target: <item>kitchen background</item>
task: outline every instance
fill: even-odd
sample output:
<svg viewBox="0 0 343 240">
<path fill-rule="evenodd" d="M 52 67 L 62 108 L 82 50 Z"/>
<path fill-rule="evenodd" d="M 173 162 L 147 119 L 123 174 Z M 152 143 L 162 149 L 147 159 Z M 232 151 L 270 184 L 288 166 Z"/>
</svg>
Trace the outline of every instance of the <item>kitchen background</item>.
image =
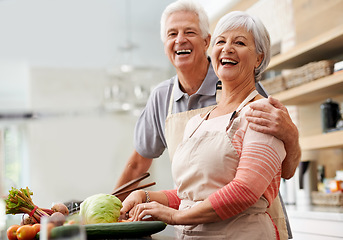
<svg viewBox="0 0 343 240">
<path fill-rule="evenodd" d="M 1 154 L 1 194 L 6 194 L 11 186 L 20 187 L 29 186 L 34 193 L 34 200 L 37 205 L 50 206 L 52 202 L 80 200 L 99 192 L 110 193 L 133 149 L 133 131 L 136 120 L 149 95 L 151 88 L 176 73 L 165 55 L 159 33 L 161 12 L 171 1 L 143 0 L 104 0 L 100 1 L 84 0 L 53 1 L 33 0 L 28 1 L 8 0 L 0 2 L 0 27 L 1 31 L 0 50 L 0 68 Z M 167 153 L 155 162 L 150 172 L 157 183 L 156 188 L 173 188 Z M 217 8 L 212 6 L 206 9 Z"/>
<path fill-rule="evenodd" d="M 133 150 L 133 134 L 135 123 L 153 87 L 176 73 L 164 53 L 159 31 L 161 13 L 172 0 L 22 0 L 0 0 L 0 183 L 0 195 L 6 194 L 11 187 L 28 187 L 34 192 L 33 199 L 38 206 L 48 207 L 54 202 L 81 200 L 93 194 L 111 192 L 126 162 Z M 270 32 L 274 54 L 285 53 L 333 31 L 338 36 L 330 50 L 322 52 L 322 56 L 310 55 L 315 60 L 334 55 L 336 60 L 342 59 L 343 0 L 249 0 L 245 1 L 233 0 L 199 0 L 208 11 L 213 29 L 219 17 L 231 10 L 245 10 L 260 17 Z M 312 178 L 317 178 L 317 167 L 322 166 L 328 178 L 335 178 L 336 170 L 343 169 L 343 143 L 339 142 L 338 147 L 304 152 L 302 161 L 309 163 L 309 171 L 299 177 L 299 170 L 294 178 L 282 183 L 285 201 L 288 205 L 311 206 Z M 289 109 L 303 136 L 322 133 L 320 111 L 321 99 L 309 105 L 290 104 Z M 152 164 L 150 181 L 158 182 L 152 189 L 164 189 L 173 187 L 167 151 Z M 323 216 L 315 212 L 314 219 L 327 219 L 331 224 L 335 221 L 342 226 L 343 218 L 341 208 L 325 208 Z M 334 91 L 334 100 L 342 106 L 342 82 Z M 271 78 L 280 74 L 281 69 L 269 71 L 265 78 Z M 334 227 L 332 239 L 343 237 L 343 233 Z M 306 179 L 306 190 L 298 188 L 301 177 Z M 290 209 L 291 217 L 298 218 L 303 212 Z M 300 229 L 299 239 L 306 239 Z M 312 229 L 324 224 L 320 222 L 313 225 Z M 316 239 L 317 235 L 310 235 L 310 239 Z M 332 55 L 332 49 L 338 53 Z"/>
</svg>

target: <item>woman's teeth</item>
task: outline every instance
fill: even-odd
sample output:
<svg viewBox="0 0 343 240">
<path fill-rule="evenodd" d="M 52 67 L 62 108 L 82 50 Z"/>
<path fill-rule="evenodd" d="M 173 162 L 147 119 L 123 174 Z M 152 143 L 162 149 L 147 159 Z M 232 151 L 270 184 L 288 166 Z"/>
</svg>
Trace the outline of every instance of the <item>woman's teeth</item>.
<svg viewBox="0 0 343 240">
<path fill-rule="evenodd" d="M 229 64 L 231 64 L 235 65 L 239 62 L 229 59 L 222 59 L 221 62 L 222 65 Z"/>
</svg>

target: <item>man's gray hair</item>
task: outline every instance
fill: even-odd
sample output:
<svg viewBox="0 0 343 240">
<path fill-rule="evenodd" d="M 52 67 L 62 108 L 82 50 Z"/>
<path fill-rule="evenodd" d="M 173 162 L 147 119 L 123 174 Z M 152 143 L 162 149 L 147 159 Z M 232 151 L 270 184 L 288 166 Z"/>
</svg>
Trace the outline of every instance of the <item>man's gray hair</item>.
<svg viewBox="0 0 343 240">
<path fill-rule="evenodd" d="M 186 11 L 195 13 L 198 16 L 199 20 L 199 25 L 202 35 L 203 38 L 205 39 L 210 33 L 209 21 L 208 16 L 201 4 L 192 0 L 178 0 L 168 5 L 162 14 L 161 20 L 160 23 L 161 25 L 160 30 L 161 38 L 162 42 L 164 42 L 166 38 L 166 22 L 169 16 L 173 13 L 181 11 Z"/>
<path fill-rule="evenodd" d="M 216 38 L 220 35 L 229 30 L 235 29 L 241 27 L 245 27 L 248 32 L 252 33 L 255 43 L 256 50 L 257 54 L 263 54 L 263 59 L 261 63 L 255 70 L 255 82 L 261 80 L 262 74 L 267 67 L 270 61 L 271 56 L 270 55 L 270 37 L 268 32 L 263 23 L 259 19 L 244 12 L 238 11 L 234 11 L 225 15 L 219 20 L 213 33 L 211 46 L 213 46 Z"/>
</svg>

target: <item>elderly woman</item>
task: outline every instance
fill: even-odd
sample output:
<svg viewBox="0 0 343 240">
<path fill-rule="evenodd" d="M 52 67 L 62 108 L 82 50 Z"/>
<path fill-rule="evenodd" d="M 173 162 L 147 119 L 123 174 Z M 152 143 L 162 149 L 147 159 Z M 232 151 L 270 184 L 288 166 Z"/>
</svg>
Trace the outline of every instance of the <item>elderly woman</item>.
<svg viewBox="0 0 343 240">
<path fill-rule="evenodd" d="M 248 127 L 249 124 L 245 116 L 251 102 L 263 101 L 263 97 L 258 94 L 255 88 L 255 81 L 259 80 L 270 59 L 270 44 L 269 35 L 263 24 L 257 19 L 243 12 L 231 12 L 223 17 L 218 23 L 213 35 L 211 58 L 215 72 L 222 82 L 222 96 L 219 104 L 208 112 L 194 117 L 189 121 L 186 127 L 183 141 L 177 148 L 172 163 L 172 171 L 177 190 L 151 192 L 147 195 L 142 191 L 133 192 L 123 203 L 122 214 L 128 212 L 131 219 L 135 221 L 140 220 L 147 215 L 151 215 L 154 219 L 163 221 L 169 224 L 176 225 L 178 238 L 213 239 L 279 239 L 278 232 L 266 210 L 276 197 L 279 189 L 282 162 L 286 154 L 283 142 L 270 135 L 257 132 Z M 147 199 L 153 202 L 144 203 Z"/>
</svg>

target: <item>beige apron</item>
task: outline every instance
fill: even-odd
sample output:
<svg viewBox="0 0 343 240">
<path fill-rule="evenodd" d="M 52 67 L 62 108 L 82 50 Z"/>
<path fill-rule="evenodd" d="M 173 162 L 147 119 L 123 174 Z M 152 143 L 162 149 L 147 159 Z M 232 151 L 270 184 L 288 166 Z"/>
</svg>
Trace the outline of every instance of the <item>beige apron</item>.
<svg viewBox="0 0 343 240">
<path fill-rule="evenodd" d="M 189 111 L 172 114 L 172 109 L 174 100 L 173 95 L 175 84 L 171 95 L 169 106 L 168 113 L 166 120 L 165 133 L 170 159 L 173 159 L 174 153 L 179 143 L 183 142 L 182 141 L 185 127 L 189 119 L 196 115 L 200 113 L 204 113 L 210 110 L 214 106 L 204 107 L 206 108 L 197 109 Z M 285 240 L 288 239 L 288 234 L 284 215 L 279 197 L 277 197 L 267 211 L 272 217 L 274 222 L 278 228 L 281 240 Z"/>
</svg>

